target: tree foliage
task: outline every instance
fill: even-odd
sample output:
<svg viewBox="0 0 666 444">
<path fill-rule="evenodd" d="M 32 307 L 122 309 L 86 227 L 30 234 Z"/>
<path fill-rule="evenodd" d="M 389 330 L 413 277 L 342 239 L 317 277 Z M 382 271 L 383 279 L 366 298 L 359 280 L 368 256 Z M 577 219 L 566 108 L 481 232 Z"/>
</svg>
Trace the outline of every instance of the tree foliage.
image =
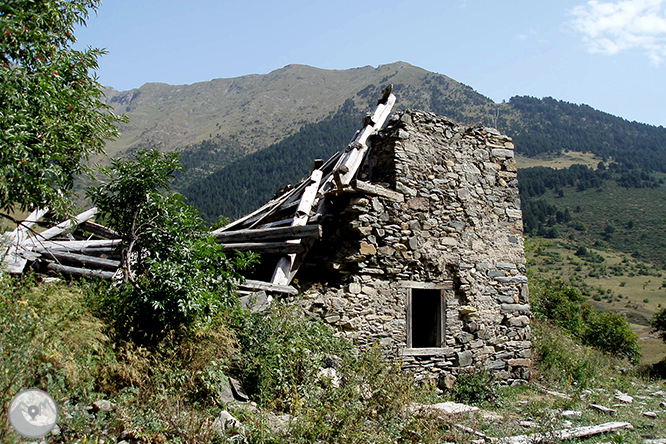
<svg viewBox="0 0 666 444">
<path fill-rule="evenodd" d="M 121 254 L 122 284 L 107 305 L 119 333 L 135 340 L 158 339 L 166 332 L 198 322 L 209 322 L 221 313 L 228 312 L 237 300 L 234 291 L 235 283 L 242 279 L 238 271 L 252 262 L 252 256 L 239 254 L 230 259 L 225 255 L 222 248 L 208 232 L 196 209 L 184 203 L 180 195 L 169 193 L 168 187 L 179 164 L 177 153 L 164 154 L 154 151 L 139 151 L 132 160 L 118 159 L 101 171 L 111 180 L 89 190 L 89 194 L 99 210 L 103 221 L 111 228 L 119 232 L 122 240 Z"/>
<path fill-rule="evenodd" d="M 637 335 L 631 329 L 627 320 L 622 316 L 616 313 L 603 313 L 595 312 L 593 308 L 576 289 L 559 280 L 533 278 L 530 291 L 532 307 L 536 317 L 550 321 L 570 334 L 585 345 L 589 345 L 611 355 L 627 359 L 633 363 L 637 363 L 640 357 L 640 348 Z"/>
<path fill-rule="evenodd" d="M 518 96 L 510 98 L 509 107 L 520 114 L 521 118 L 511 120 L 506 133 L 512 137 L 520 154 L 531 156 L 541 153 L 559 153 L 566 151 L 591 152 L 605 160 L 611 159 L 629 169 L 641 168 L 648 171 L 666 172 L 666 128 L 629 121 L 594 109 L 587 105 L 578 105 L 546 97 L 542 99 Z"/>
<path fill-rule="evenodd" d="M 96 11 L 99 0 L 13 0 L 0 3 L 0 123 L 0 211 L 25 210 L 35 207 L 47 207 L 60 214 L 66 214 L 72 205 L 65 192 L 71 190 L 75 176 L 89 170 L 80 162 L 91 154 L 103 152 L 105 140 L 117 136 L 115 124 L 125 119 L 110 112 L 111 108 L 101 101 L 102 88 L 92 71 L 98 67 L 97 58 L 106 52 L 92 47 L 80 52 L 70 46 L 75 42 L 74 27 L 84 25 L 91 11 Z"/>
<path fill-rule="evenodd" d="M 651 326 L 654 330 L 654 331 L 658 332 L 660 338 L 666 343 L 666 307 L 657 312 L 654 316 L 651 322 Z"/>
</svg>

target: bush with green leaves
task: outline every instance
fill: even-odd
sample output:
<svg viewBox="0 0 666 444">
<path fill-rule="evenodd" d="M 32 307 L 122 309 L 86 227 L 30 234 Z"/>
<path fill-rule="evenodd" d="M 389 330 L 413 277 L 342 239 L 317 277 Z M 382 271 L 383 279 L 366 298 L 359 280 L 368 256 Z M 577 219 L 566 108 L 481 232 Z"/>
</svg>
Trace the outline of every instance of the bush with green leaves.
<svg viewBox="0 0 666 444">
<path fill-rule="evenodd" d="M 245 383 L 247 391 L 259 402 L 274 409 L 288 412 L 302 399 L 308 396 L 304 391 L 316 384 L 319 370 L 330 360 L 330 365 L 351 355 L 352 345 L 348 340 L 336 337 L 330 327 L 317 318 L 307 317 L 299 307 L 277 302 L 267 314 L 248 315 L 238 320 L 242 323 L 238 330 L 239 341 L 243 351 L 238 362 L 239 375 Z"/>
<path fill-rule="evenodd" d="M 640 347 L 637 334 L 632 331 L 626 318 L 616 313 L 602 313 L 594 311 L 593 307 L 588 303 L 578 290 L 559 280 L 533 277 L 531 281 L 530 293 L 533 312 L 537 319 L 546 320 L 553 323 L 569 333 L 583 344 L 592 346 L 604 352 L 622 359 L 626 359 L 635 364 L 640 360 Z"/>
<path fill-rule="evenodd" d="M 174 172 L 181 167 L 176 153 L 162 154 L 154 150 L 137 152 L 133 159 L 115 159 L 110 166 L 101 170 L 110 179 L 105 183 L 89 189 L 89 195 L 99 210 L 100 219 L 107 225 L 121 234 L 121 254 L 122 282 L 115 290 L 111 290 L 103 308 L 108 318 L 113 320 L 119 338 L 142 342 L 158 340 L 170 332 L 199 323 L 213 322 L 222 315 L 229 312 L 237 302 L 235 284 L 243 279 L 238 272 L 253 263 L 254 255 L 239 253 L 230 258 L 210 234 L 195 208 L 184 203 L 181 196 L 168 191 Z"/>
<path fill-rule="evenodd" d="M 458 376 L 455 384 L 450 394 L 453 399 L 458 402 L 471 404 L 486 403 L 493 402 L 497 397 L 493 378 L 490 372 L 484 368 L 475 368 L 470 370 L 461 372 Z"/>
<path fill-rule="evenodd" d="M 533 325 L 535 332 L 533 339 L 533 349 L 536 356 L 538 372 L 537 377 L 547 382 L 565 386 L 575 385 L 586 388 L 602 378 L 604 371 L 612 367 L 612 359 L 607 355 L 588 347 L 582 345 L 575 340 L 563 329 L 555 326 L 551 323 L 538 320 L 534 320 Z"/>
<path fill-rule="evenodd" d="M 638 336 L 630 327 L 627 319 L 618 313 L 610 312 L 590 312 L 586 319 L 586 324 L 583 335 L 583 343 L 594 347 L 611 355 L 628 359 L 631 363 L 636 364 L 640 361 L 641 349 L 638 343 Z"/>
<path fill-rule="evenodd" d="M 253 412 L 247 409 L 231 410 L 245 426 L 247 442 L 296 443 L 325 442 L 330 443 L 369 442 L 444 442 L 444 431 L 439 422 L 414 413 L 410 409 L 415 401 L 433 402 L 435 398 L 435 385 L 418 385 L 412 374 L 403 371 L 399 360 L 392 359 L 378 346 L 363 350 L 356 349 L 348 339 L 341 337 L 319 318 L 306 315 L 298 305 L 276 303 L 266 315 L 254 315 L 246 319 L 246 323 L 238 326 L 242 352 L 236 365 L 237 371 L 251 397 L 259 403 L 260 412 Z M 281 432 L 266 420 L 266 410 L 291 414 L 292 418 Z"/>
<path fill-rule="evenodd" d="M 663 308 L 658 312 L 654 315 L 651 321 L 651 326 L 654 331 L 658 332 L 659 337 L 666 343 L 666 308 Z"/>
</svg>

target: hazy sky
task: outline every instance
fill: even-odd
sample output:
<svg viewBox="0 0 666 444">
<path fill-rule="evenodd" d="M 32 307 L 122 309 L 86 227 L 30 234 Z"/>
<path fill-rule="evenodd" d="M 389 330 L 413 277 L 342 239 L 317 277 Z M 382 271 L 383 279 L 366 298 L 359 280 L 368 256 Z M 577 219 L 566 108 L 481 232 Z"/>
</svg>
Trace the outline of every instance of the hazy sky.
<svg viewBox="0 0 666 444">
<path fill-rule="evenodd" d="M 454 78 L 498 102 L 516 95 L 547 96 L 576 103 L 583 103 L 630 120 L 666 126 L 666 0 L 407 0 L 360 1 L 274 0 L 106 0 L 95 15 L 90 17 L 87 28 L 77 30 L 78 46 L 104 47 L 110 52 L 100 60 L 99 76 L 102 83 L 120 90 L 135 89 L 148 82 L 183 84 L 251 74 L 264 74 L 289 64 L 304 64 L 327 69 L 343 69 L 402 61 Z"/>
</svg>

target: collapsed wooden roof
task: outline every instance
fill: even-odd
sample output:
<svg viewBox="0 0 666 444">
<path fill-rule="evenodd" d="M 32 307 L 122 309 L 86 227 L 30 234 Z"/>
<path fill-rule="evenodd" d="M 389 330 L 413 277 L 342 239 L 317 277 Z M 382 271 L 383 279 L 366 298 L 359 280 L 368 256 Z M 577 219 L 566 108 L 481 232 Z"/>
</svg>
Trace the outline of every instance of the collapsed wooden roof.
<svg viewBox="0 0 666 444">
<path fill-rule="evenodd" d="M 382 187 L 357 180 L 357 173 L 370 147 L 369 137 L 381 129 L 390 114 L 396 99 L 388 86 L 379 102 L 374 113 L 363 120 L 363 126 L 345 150 L 338 152 L 325 162 L 317 160 L 309 177 L 248 215 L 212 232 L 218 241 L 229 251 L 249 251 L 281 255 L 270 282 L 248 280 L 238 286 L 242 289 L 296 294 L 297 290 L 290 285 L 305 255 L 316 239 L 322 235 L 320 223 L 326 213 L 326 195 L 350 191 L 394 197 L 397 193 Z M 117 252 L 121 237 L 112 230 L 90 221 L 98 211 L 94 207 L 71 219 L 38 233 L 31 228 L 49 211 L 39 208 L 18 225 L 14 231 L 4 235 L 9 245 L 2 260 L 10 273 L 22 273 L 29 261 L 39 263 L 47 270 L 74 276 L 95 276 L 112 280 L 120 265 Z"/>
</svg>

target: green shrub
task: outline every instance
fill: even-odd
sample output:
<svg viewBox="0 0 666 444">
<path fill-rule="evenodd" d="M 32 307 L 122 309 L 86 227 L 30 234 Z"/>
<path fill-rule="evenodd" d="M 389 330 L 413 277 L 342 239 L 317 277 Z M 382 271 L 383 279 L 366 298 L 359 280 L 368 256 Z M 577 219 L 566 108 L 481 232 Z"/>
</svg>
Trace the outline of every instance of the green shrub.
<svg viewBox="0 0 666 444">
<path fill-rule="evenodd" d="M 532 325 L 535 332 L 533 339 L 533 348 L 539 371 L 539 377 L 545 381 L 565 386 L 576 385 L 580 387 L 587 387 L 594 384 L 603 374 L 604 370 L 612 366 L 612 359 L 591 348 L 580 345 L 568 334 L 560 328 L 548 322 L 535 320 Z"/>
<path fill-rule="evenodd" d="M 243 319 L 238 334 L 243 353 L 238 361 L 238 369 L 247 389 L 260 403 L 281 411 L 291 411 L 299 401 L 308 395 L 305 391 L 314 386 L 320 369 L 329 361 L 329 366 L 350 355 L 352 348 L 350 341 L 334 336 L 331 328 L 318 318 L 307 318 L 300 308 L 277 302 L 267 314 L 249 315 Z"/>
<path fill-rule="evenodd" d="M 626 319 L 618 313 L 610 312 L 597 313 L 593 312 L 588 314 L 583 335 L 583 340 L 584 344 L 592 346 L 602 351 L 621 358 L 626 358 L 632 363 L 637 364 L 640 359 L 640 347 L 638 343 L 638 336 L 630 327 Z"/>
<path fill-rule="evenodd" d="M 476 368 L 472 370 L 462 372 L 458 376 L 451 394 L 453 399 L 458 402 L 473 404 L 492 402 L 497 398 L 492 376 L 488 370 L 484 368 Z"/>
<path fill-rule="evenodd" d="M 93 282 L 85 285 L 58 283 L 40 284 L 31 277 L 14 278 L 0 271 L 0 369 L 0 413 L 4 418 L 11 398 L 23 388 L 38 387 L 50 393 L 55 399 L 70 398 L 88 398 L 108 384 L 109 379 L 107 370 L 115 364 L 103 323 L 91 314 L 86 305 L 87 293 L 97 291 L 98 287 Z M 7 442 L 14 433 L 8 433 L 8 425 L 4 420 L 0 428 L 0 442 Z M 60 424 L 69 424 L 68 419 L 64 418 Z"/>
<path fill-rule="evenodd" d="M 662 309 L 654 315 L 651 321 L 651 326 L 654 331 L 658 332 L 659 337 L 666 343 L 666 308 Z"/>
<path fill-rule="evenodd" d="M 628 360 L 633 363 L 637 363 L 640 358 L 640 347 L 638 343 L 638 337 L 631 329 L 627 320 L 622 316 L 616 313 L 599 313 L 594 311 L 591 305 L 585 302 L 585 298 L 575 289 L 561 281 L 549 279 L 532 278 L 530 289 L 532 308 L 536 318 L 550 321 L 561 328 L 586 345 L 590 345 L 602 351 Z"/>
<path fill-rule="evenodd" d="M 540 319 L 548 319 L 568 331 L 575 336 L 580 337 L 584 327 L 584 320 L 585 312 L 590 311 L 591 307 L 584 303 L 585 299 L 576 289 L 559 280 L 545 279 L 536 277 L 531 279 L 530 296 L 534 316 Z"/>
<path fill-rule="evenodd" d="M 184 203 L 180 195 L 168 193 L 169 184 L 180 165 L 177 154 L 160 154 L 157 150 L 137 152 L 134 159 L 114 159 L 111 166 L 102 170 L 109 179 L 106 183 L 89 189 L 89 194 L 99 211 L 100 218 L 111 228 L 120 233 L 122 241 L 121 252 L 122 285 L 111 290 L 100 308 L 113 323 L 118 340 L 156 343 L 170 333 L 195 324 L 211 322 L 221 313 L 229 312 L 237 301 L 233 283 L 243 279 L 238 272 L 252 263 L 254 256 L 238 254 L 228 259 L 222 248 L 208 232 L 196 209 Z"/>
</svg>

